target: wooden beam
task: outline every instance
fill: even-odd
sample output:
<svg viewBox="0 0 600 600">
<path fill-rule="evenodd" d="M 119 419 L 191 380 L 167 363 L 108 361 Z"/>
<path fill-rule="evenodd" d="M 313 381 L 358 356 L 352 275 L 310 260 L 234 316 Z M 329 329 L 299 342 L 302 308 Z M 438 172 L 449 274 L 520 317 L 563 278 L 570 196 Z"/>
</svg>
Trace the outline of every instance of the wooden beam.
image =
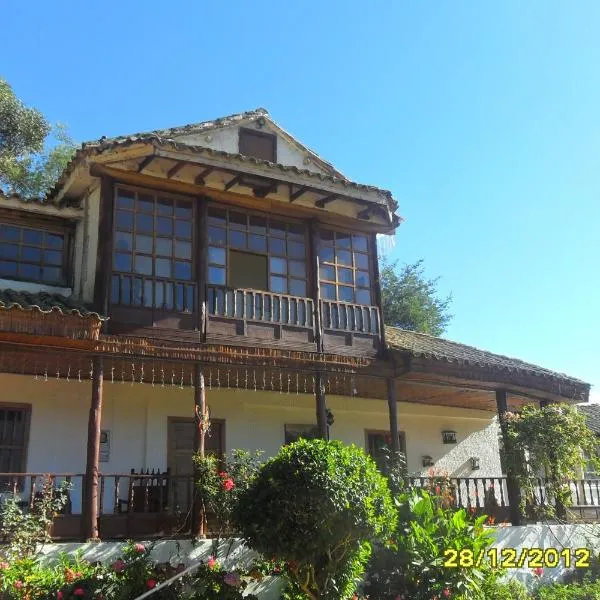
<svg viewBox="0 0 600 600">
<path fill-rule="evenodd" d="M 205 438 L 208 425 L 205 421 L 207 415 L 204 377 L 201 364 L 197 363 L 194 368 L 195 385 L 194 388 L 194 421 L 195 425 L 194 434 L 194 453 L 204 458 L 205 454 Z M 206 517 L 205 507 L 201 503 L 195 492 L 193 496 L 194 499 L 192 509 L 192 538 L 202 538 L 206 537 L 206 531 L 205 527 Z M 199 470 L 194 464 L 194 488 L 199 478 Z"/>
<path fill-rule="evenodd" d="M 187 165 L 187 163 L 183 161 L 176 163 L 167 173 L 167 179 L 171 179 L 172 178 Z"/>
<path fill-rule="evenodd" d="M 96 273 L 94 291 L 94 305 L 97 312 L 103 316 L 107 316 L 109 312 L 109 307 L 110 283 L 112 268 L 113 224 L 114 182 L 112 178 L 103 176 L 101 180 L 100 212 L 98 249 L 96 263 Z"/>
<path fill-rule="evenodd" d="M 214 171 L 214 167 L 208 167 L 204 169 L 195 177 L 194 182 L 197 185 L 205 185 L 205 179 L 208 175 Z"/>
<path fill-rule="evenodd" d="M 225 184 L 224 191 L 228 191 L 229 190 L 240 182 L 243 177 L 243 175 L 242 174 L 238 174 L 231 179 Z"/>
<path fill-rule="evenodd" d="M 319 260 L 318 254 L 319 242 L 319 227 L 316 221 L 312 220 L 308 222 L 309 246 L 309 280 L 310 294 L 313 301 L 314 313 L 313 317 L 314 329 L 314 339 L 316 346 L 317 352 L 323 352 L 323 334 L 320 295 Z"/>
<path fill-rule="evenodd" d="M 394 454 L 400 452 L 400 441 L 398 423 L 398 409 L 396 395 L 395 378 L 387 378 L 388 404 L 392 450 Z"/>
<path fill-rule="evenodd" d="M 296 190 L 297 191 L 292 192 L 293 186 L 294 185 L 290 184 L 290 189 L 289 202 L 293 202 L 299 198 L 309 190 L 308 186 L 303 186 Z"/>
<path fill-rule="evenodd" d="M 200 334 L 202 342 L 206 342 L 206 336 L 208 320 L 206 306 L 206 287 L 205 283 L 207 280 L 207 255 L 208 251 L 207 238 L 207 204 L 204 199 L 200 199 L 197 204 L 196 221 L 197 254 L 196 267 L 196 292 L 197 296 L 196 303 L 196 327 Z"/>
<path fill-rule="evenodd" d="M 92 394 L 88 420 L 88 431 L 84 502 L 83 511 L 83 536 L 86 541 L 99 539 L 98 530 L 99 478 L 99 459 L 101 428 L 103 386 L 103 359 L 99 357 L 94 357 L 92 362 L 93 366 L 92 379 Z"/>
<path fill-rule="evenodd" d="M 155 155 L 152 154 L 143 159 L 139 164 L 137 169 L 138 173 L 142 173 L 144 169 L 148 167 L 152 161 L 156 158 Z"/>
<path fill-rule="evenodd" d="M 315 207 L 319 208 L 323 208 L 328 204 L 339 198 L 340 197 L 336 194 L 332 194 L 320 199 L 315 202 Z"/>
<path fill-rule="evenodd" d="M 362 220 L 369 220 L 372 210 L 371 206 L 367 208 L 358 212 L 357 217 Z"/>
</svg>

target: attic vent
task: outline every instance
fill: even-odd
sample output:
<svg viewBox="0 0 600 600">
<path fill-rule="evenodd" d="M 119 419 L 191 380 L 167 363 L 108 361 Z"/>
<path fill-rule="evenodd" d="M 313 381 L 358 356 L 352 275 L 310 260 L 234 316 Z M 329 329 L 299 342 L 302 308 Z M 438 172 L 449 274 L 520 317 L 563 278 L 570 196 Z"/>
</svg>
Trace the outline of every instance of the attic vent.
<svg viewBox="0 0 600 600">
<path fill-rule="evenodd" d="M 244 155 L 272 162 L 276 162 L 276 150 L 277 140 L 275 135 L 261 131 L 251 130 L 253 129 L 239 128 L 239 152 Z"/>
</svg>

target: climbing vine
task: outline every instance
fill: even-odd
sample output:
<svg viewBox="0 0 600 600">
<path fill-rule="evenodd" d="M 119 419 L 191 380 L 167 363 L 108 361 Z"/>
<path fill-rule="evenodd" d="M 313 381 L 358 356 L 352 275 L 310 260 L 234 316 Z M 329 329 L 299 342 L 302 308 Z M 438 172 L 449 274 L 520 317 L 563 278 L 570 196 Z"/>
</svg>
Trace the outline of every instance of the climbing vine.
<svg viewBox="0 0 600 600">
<path fill-rule="evenodd" d="M 593 431 L 587 426 L 585 418 L 574 406 L 566 404 L 550 404 L 540 408 L 526 405 L 520 413 L 507 413 L 502 424 L 506 440 L 504 454 L 506 470 L 514 475 L 521 490 L 521 511 L 527 518 L 544 518 L 563 517 L 572 502 L 570 481 L 581 478 L 586 465 L 600 466 L 598 458 L 599 441 Z"/>
</svg>

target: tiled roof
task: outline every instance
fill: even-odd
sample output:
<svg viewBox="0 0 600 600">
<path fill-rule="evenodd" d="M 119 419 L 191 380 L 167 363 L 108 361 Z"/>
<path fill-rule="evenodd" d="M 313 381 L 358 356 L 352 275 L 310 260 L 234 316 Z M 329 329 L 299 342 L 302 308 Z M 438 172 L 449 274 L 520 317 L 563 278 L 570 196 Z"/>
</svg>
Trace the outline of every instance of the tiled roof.
<svg viewBox="0 0 600 600">
<path fill-rule="evenodd" d="M 585 415 L 587 423 L 589 428 L 593 430 L 596 434 L 600 434 L 600 404 L 595 404 L 586 404 L 578 405 L 577 409 Z"/>
<path fill-rule="evenodd" d="M 103 321 L 108 319 L 91 310 L 81 303 L 59 294 L 52 294 L 45 292 L 32 293 L 25 291 L 17 291 L 9 289 L 0 290 L 0 310 L 9 310 L 14 309 L 28 311 L 32 311 L 36 310 L 43 313 L 58 312 L 65 315 L 76 315 L 83 318 L 88 317 L 94 317 Z"/>
<path fill-rule="evenodd" d="M 559 380 L 579 386 L 589 386 L 585 382 L 562 373 L 557 372 L 514 358 L 504 356 L 463 344 L 430 335 L 388 326 L 385 327 L 386 341 L 390 350 L 411 356 L 493 369 Z"/>
</svg>

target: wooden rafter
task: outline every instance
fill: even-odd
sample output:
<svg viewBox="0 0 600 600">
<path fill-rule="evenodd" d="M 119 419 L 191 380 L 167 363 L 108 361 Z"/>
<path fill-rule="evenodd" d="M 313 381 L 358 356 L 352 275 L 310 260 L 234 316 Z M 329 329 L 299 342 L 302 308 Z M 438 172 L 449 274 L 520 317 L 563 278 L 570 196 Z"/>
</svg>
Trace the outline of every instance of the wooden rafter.
<svg viewBox="0 0 600 600">
<path fill-rule="evenodd" d="M 149 155 L 141 161 L 141 162 L 138 166 L 138 170 L 137 168 L 138 173 L 142 173 L 144 169 L 146 169 L 155 158 L 156 158 L 155 155 Z"/>
<path fill-rule="evenodd" d="M 293 202 L 299 198 L 310 189 L 307 186 L 303 186 L 296 190 L 297 191 L 291 191 L 293 190 L 293 186 L 294 185 L 290 184 L 290 189 L 289 202 Z"/>
<path fill-rule="evenodd" d="M 358 211 L 357 217 L 360 219 L 365 220 L 369 220 L 372 211 L 371 207 L 369 207 L 365 209 L 359 212 Z"/>
<path fill-rule="evenodd" d="M 327 196 L 320 199 L 315 202 L 315 207 L 319 208 L 323 208 L 328 204 L 333 201 L 339 198 L 338 194 L 331 194 Z"/>
<path fill-rule="evenodd" d="M 243 176 L 242 174 L 238 174 L 228 181 L 225 185 L 224 190 L 227 191 L 236 185 L 240 182 Z"/>
<path fill-rule="evenodd" d="M 187 165 L 187 163 L 183 161 L 181 161 L 177 163 L 167 172 L 167 179 L 171 179 L 172 178 Z"/>
<path fill-rule="evenodd" d="M 194 183 L 197 185 L 205 185 L 205 179 L 209 174 L 213 172 L 214 168 L 215 167 L 208 167 L 204 169 L 195 177 Z"/>
</svg>

